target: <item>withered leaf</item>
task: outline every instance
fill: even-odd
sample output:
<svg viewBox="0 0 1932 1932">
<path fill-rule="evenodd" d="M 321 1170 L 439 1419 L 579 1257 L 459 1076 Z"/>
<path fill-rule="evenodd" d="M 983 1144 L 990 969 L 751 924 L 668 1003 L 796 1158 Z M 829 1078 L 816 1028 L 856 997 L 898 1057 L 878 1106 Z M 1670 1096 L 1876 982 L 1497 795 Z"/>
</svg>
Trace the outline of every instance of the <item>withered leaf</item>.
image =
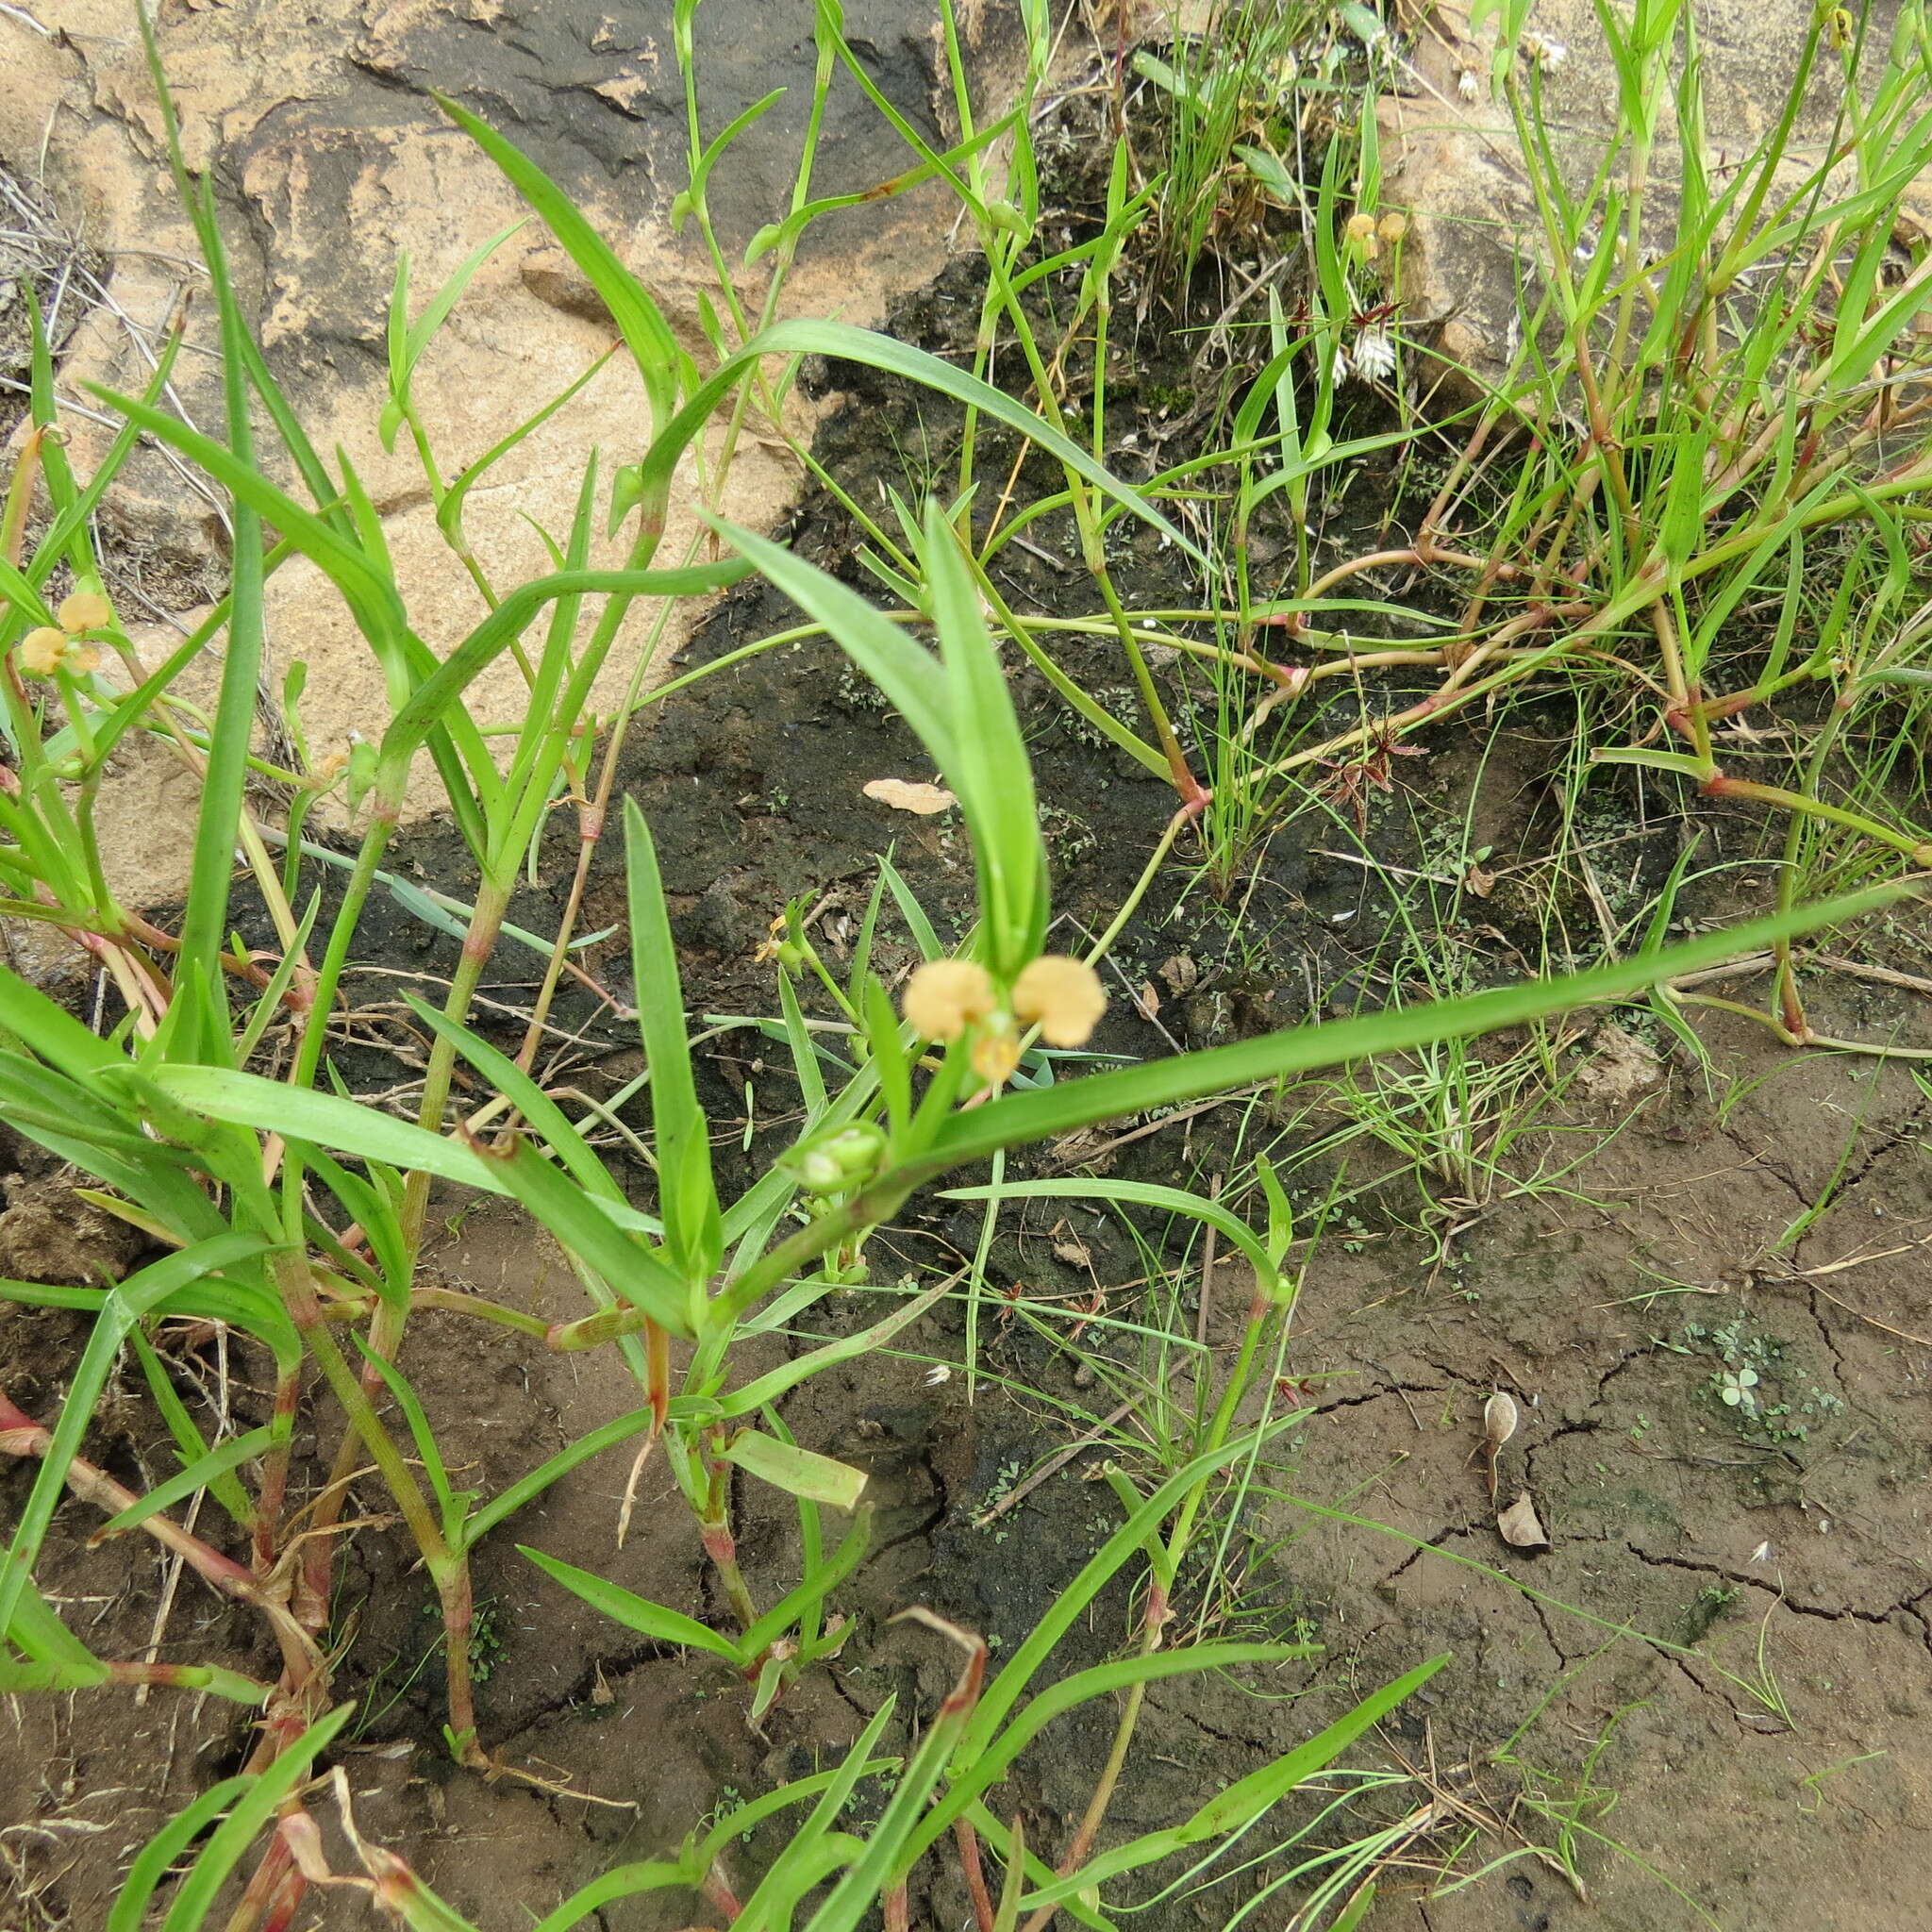
<svg viewBox="0 0 1932 1932">
<path fill-rule="evenodd" d="M 1525 1490 L 1497 1516 L 1497 1528 L 1505 1541 L 1513 1547 L 1526 1549 L 1546 1548 L 1550 1546 L 1549 1539 L 1538 1515 L 1529 1491 Z"/>
<path fill-rule="evenodd" d="M 923 816 L 934 815 L 953 808 L 958 803 L 955 795 L 943 788 L 928 783 L 913 782 L 891 778 L 881 778 L 867 782 L 862 789 L 865 795 L 890 807 Z"/>
</svg>

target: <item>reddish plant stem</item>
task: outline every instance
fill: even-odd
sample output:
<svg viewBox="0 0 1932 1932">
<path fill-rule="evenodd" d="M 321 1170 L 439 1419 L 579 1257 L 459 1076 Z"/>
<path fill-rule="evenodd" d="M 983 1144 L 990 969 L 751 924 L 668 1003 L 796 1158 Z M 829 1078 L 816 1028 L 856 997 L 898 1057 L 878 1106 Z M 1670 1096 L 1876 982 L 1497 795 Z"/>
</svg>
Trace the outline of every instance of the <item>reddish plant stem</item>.
<svg viewBox="0 0 1932 1932">
<path fill-rule="evenodd" d="M 725 1878 L 720 1865 L 714 1861 L 699 1889 L 703 1896 L 722 1912 L 728 1923 L 736 1920 L 742 1910 L 741 1903 L 736 1896 Z"/>
<path fill-rule="evenodd" d="M 182 1528 L 160 1511 L 147 1516 L 139 1526 L 176 1555 L 224 1596 L 249 1606 L 266 1618 L 275 1632 L 292 1686 L 304 1691 L 326 1681 L 322 1654 L 282 1604 L 267 1593 L 251 1571 Z M 111 1516 L 136 1505 L 142 1498 L 96 1467 L 76 1456 L 67 1464 L 65 1485 L 75 1494 Z M 0 1453 L 42 1459 L 52 1447 L 53 1436 L 0 1392 Z"/>
<path fill-rule="evenodd" d="M 272 1426 L 273 1443 L 265 1459 L 258 1495 L 253 1541 L 256 1575 L 265 1580 L 273 1571 L 277 1557 L 278 1533 L 285 1502 L 292 1451 L 293 1424 L 300 1398 L 300 1361 L 277 1376 Z M 305 1627 L 320 1628 L 319 1623 Z"/>
<path fill-rule="evenodd" d="M 994 1932 L 996 1913 L 985 1878 L 977 1835 L 970 1821 L 963 1817 L 955 1820 L 954 1834 L 979 1932 Z"/>
</svg>

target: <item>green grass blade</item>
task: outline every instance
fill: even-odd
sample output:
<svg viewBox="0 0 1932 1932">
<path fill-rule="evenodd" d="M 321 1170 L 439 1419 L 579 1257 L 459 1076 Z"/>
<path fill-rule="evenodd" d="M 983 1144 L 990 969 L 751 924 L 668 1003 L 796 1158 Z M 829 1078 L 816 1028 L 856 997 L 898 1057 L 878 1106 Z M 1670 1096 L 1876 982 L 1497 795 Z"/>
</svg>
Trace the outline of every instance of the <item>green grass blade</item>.
<svg viewBox="0 0 1932 1932">
<path fill-rule="evenodd" d="M 128 1869 L 107 1917 L 103 1932 L 140 1932 L 148 1906 L 178 1858 L 231 1805 L 250 1789 L 253 1780 L 245 1775 L 224 1779 L 198 1796 L 148 1840 Z"/>
<path fill-rule="evenodd" d="M 949 775 L 968 818 L 979 877 L 979 907 L 988 940 L 987 962 L 1002 979 L 1012 976 L 1040 951 L 1049 916 L 1046 858 L 1027 753 L 1006 677 L 986 624 L 984 608 L 953 527 L 934 501 L 928 504 L 922 549 L 950 704 L 955 717 L 955 765 Z"/>
<path fill-rule="evenodd" d="M 263 1454 L 270 1444 L 272 1431 L 264 1425 L 233 1439 L 188 1464 L 183 1470 L 148 1491 L 138 1502 L 110 1518 L 89 1541 L 94 1545 L 138 1527 L 142 1522 L 204 1489 L 209 1489 L 251 1457 Z"/>
<path fill-rule="evenodd" d="M 15 1606 L 10 1619 L 1 1627 L 7 1640 L 33 1661 L 57 1666 L 73 1673 L 92 1671 L 97 1683 L 108 1681 L 108 1672 L 65 1624 L 30 1580 L 24 1564 L 0 1552 L 0 1575 L 11 1577 L 15 1592 Z"/>
<path fill-rule="evenodd" d="M 345 1702 L 308 1727 L 290 1743 L 267 1769 L 247 1782 L 247 1790 L 237 1797 L 225 1819 L 207 1840 L 189 1875 L 181 1882 L 158 1932 L 200 1932 L 220 1890 L 259 1830 L 271 1821 L 283 1800 L 304 1781 L 314 1759 L 344 1725 L 356 1707 Z M 139 1924 L 139 1917 L 122 1922 L 131 1928 Z"/>
<path fill-rule="evenodd" d="M 251 468 L 240 465 L 227 448 L 149 405 L 90 383 L 89 390 L 105 404 L 120 411 L 143 431 L 184 455 L 258 513 L 323 571 L 339 589 L 364 635 L 383 653 L 399 648 L 405 617 L 394 588 L 352 543 Z"/>
<path fill-rule="evenodd" d="M 726 1418 L 753 1412 L 778 1400 L 792 1388 L 836 1363 L 865 1355 L 881 1346 L 956 1288 L 959 1278 L 957 1274 L 902 1305 L 872 1326 L 804 1354 L 719 1399 L 719 1414 Z"/>
<path fill-rule="evenodd" d="M 256 509 L 237 495 L 231 499 L 231 558 L 226 641 L 218 702 L 205 754 L 206 761 L 180 936 L 180 960 L 208 963 L 207 983 L 217 1008 L 225 1014 L 225 974 L 211 966 L 226 937 L 230 884 L 237 863 L 238 834 L 257 711 L 263 649 L 263 599 L 265 579 L 261 521 Z M 242 325 L 222 276 L 224 361 L 229 372 L 229 432 L 236 463 L 253 463 L 248 391 L 236 338 Z M 229 1052 L 226 1027 L 200 1044 L 205 1056 Z"/>
<path fill-rule="evenodd" d="M 808 1565 L 806 1579 L 749 1626 L 741 1641 L 741 1653 L 748 1657 L 757 1657 L 789 1631 L 813 1607 L 820 1604 L 857 1566 L 869 1544 L 873 1514 L 868 1507 L 856 1510 L 853 1523 L 830 1559 Z"/>
<path fill-rule="evenodd" d="M 832 1869 L 820 1855 L 834 1835 L 833 1826 L 861 1776 L 878 1770 L 872 1752 L 891 1719 L 897 1699 L 890 1692 L 825 1784 L 817 1805 L 788 1843 L 786 1857 L 778 1859 L 748 1899 L 734 1924 L 734 1932 L 763 1932 L 773 1924 L 789 1927 L 792 1909 L 815 1878 L 807 1875 Z"/>
<path fill-rule="evenodd" d="M 496 1166 L 468 1147 L 363 1105 L 333 1094 L 300 1090 L 253 1074 L 219 1068 L 175 1065 L 152 1069 L 154 1082 L 189 1108 L 208 1118 L 303 1141 L 406 1170 L 421 1170 L 441 1178 L 501 1194 L 510 1191 Z"/>
<path fill-rule="evenodd" d="M 543 1491 L 563 1475 L 598 1454 L 652 1427 L 656 1417 L 648 1407 L 625 1414 L 583 1436 L 470 1514 L 464 1528 L 461 1547 L 472 1548 L 492 1528 Z"/>
<path fill-rule="evenodd" d="M 791 600 L 824 626 L 863 673 L 887 695 L 942 771 L 950 775 L 960 762 L 954 737 L 955 715 L 944 672 L 929 651 L 858 593 L 776 542 L 721 519 L 712 519 L 713 526 Z"/>
<path fill-rule="evenodd" d="M 1743 956 L 1802 932 L 1853 921 L 1896 901 L 1900 889 L 1888 888 L 1854 894 L 1713 932 L 1661 953 L 1646 953 L 1572 975 L 1497 989 L 1337 1023 L 1288 1029 L 1257 1039 L 1038 1089 L 950 1117 L 935 1139 L 932 1160 L 940 1166 L 984 1158 L 999 1148 L 1047 1139 L 1079 1127 L 1258 1082 L 1290 1078 L 1312 1071 L 1454 1038 L 1469 1038 L 1574 1008 L 1627 997 L 1656 984 Z"/>
<path fill-rule="evenodd" d="M 614 1294 L 677 1336 L 691 1337 L 694 1324 L 684 1281 L 658 1255 L 631 1239 L 599 1197 L 589 1194 L 525 1141 L 485 1153 L 484 1163 L 499 1177 L 497 1191 L 513 1193 L 554 1237 L 596 1274 Z"/>
<path fill-rule="evenodd" d="M 1378 1690 L 1335 1724 L 1269 1765 L 1228 1787 L 1181 1824 L 1143 1836 L 1095 1857 L 1071 1874 L 1026 1895 L 1023 1907 L 1036 1908 L 1095 1888 L 1108 1878 L 1244 1828 L 1312 1775 L 1317 1774 L 1363 1733 L 1426 1681 L 1449 1660 L 1445 1653 Z"/>
<path fill-rule="evenodd" d="M 629 920 L 636 1001 L 649 1073 L 653 1132 L 667 1249 L 697 1291 L 719 1267 L 723 1253 L 722 1216 L 713 1175 L 708 1121 L 696 1096 L 677 958 L 654 843 L 646 822 L 634 799 L 626 798 L 624 813 Z"/>
<path fill-rule="evenodd" d="M 586 1191 L 622 1204 L 626 1199 L 612 1174 L 558 1104 L 515 1061 L 465 1026 L 415 995 L 403 995 L 420 1024 L 450 1041 L 496 1090 L 512 1102 L 519 1112 Z"/>
<path fill-rule="evenodd" d="M 943 1774 L 948 1758 L 973 1713 L 987 1656 L 986 1645 L 977 1642 L 959 1679 L 935 1714 L 861 1853 L 807 1924 L 806 1932 L 854 1932 L 901 1866 L 903 1850 Z"/>
<path fill-rule="evenodd" d="M 398 1368 L 372 1348 L 360 1334 L 353 1337 L 367 1364 L 374 1369 L 402 1410 L 425 1475 L 436 1499 L 445 1541 L 455 1548 L 464 1544 L 463 1513 L 468 1498 L 452 1491 L 443 1458 L 422 1404 Z"/>
<path fill-rule="evenodd" d="M 675 1888 L 694 1889 L 697 1878 L 681 1865 L 660 1861 L 642 1861 L 613 1868 L 580 1888 L 533 1926 L 530 1932 L 570 1932 L 615 1901 L 647 1891 Z"/>
<path fill-rule="evenodd" d="M 747 574 L 747 566 L 733 560 L 674 569 L 563 572 L 526 583 L 508 595 L 426 676 L 400 708 L 381 741 L 380 761 L 385 767 L 406 762 L 475 680 L 526 628 L 545 601 L 596 593 L 671 596 L 703 595 L 736 583 Z"/>
<path fill-rule="evenodd" d="M 683 1613 L 651 1602 L 591 1573 L 551 1557 L 530 1546 L 518 1544 L 519 1552 L 558 1583 L 613 1621 L 651 1640 L 708 1652 L 738 1667 L 745 1660 L 742 1646 Z"/>
<path fill-rule="evenodd" d="M 109 1291 L 74 1374 L 9 1545 L 10 1561 L 0 1574 L 0 1630 L 11 1624 L 21 1585 L 31 1569 L 65 1486 L 66 1478 L 130 1327 L 157 1304 L 205 1274 L 261 1256 L 267 1244 L 255 1233 L 233 1231 L 163 1257 Z"/>
<path fill-rule="evenodd" d="M 751 1429 L 739 1430 L 723 1450 L 723 1459 L 790 1494 L 849 1511 L 857 1508 L 867 1480 L 866 1474 L 840 1461 Z"/>
<path fill-rule="evenodd" d="M 758 334 L 700 388 L 653 444 L 643 460 L 641 478 L 646 496 L 668 491 L 681 454 L 708 421 L 724 396 L 744 380 L 750 365 L 765 355 L 819 356 L 859 362 L 945 394 L 1027 438 L 1106 495 L 1165 535 L 1186 557 L 1207 568 L 1208 555 L 1146 498 L 1031 409 L 987 382 L 930 354 L 883 335 L 838 322 L 793 317 Z"/>
<path fill-rule="evenodd" d="M 1258 1441 L 1294 1424 L 1305 1410 L 1272 1420 L 1262 1434 L 1251 1431 L 1203 1454 L 1177 1470 L 1135 1510 L 1078 1573 L 984 1691 L 963 1738 L 957 1763 L 967 1766 L 985 1750 L 1037 1673 L 1045 1664 L 1073 1624 L 1124 1563 L 1134 1556 L 1190 1489 L 1255 1448 Z"/>
<path fill-rule="evenodd" d="M 1222 1641 L 1115 1660 L 1085 1670 L 1060 1681 L 1029 1701 L 1016 1718 L 971 1762 L 955 1768 L 944 1792 L 907 1843 L 902 1869 L 907 1869 L 991 1788 L 1048 1724 L 1084 1702 L 1110 1695 L 1133 1684 L 1252 1664 L 1274 1663 L 1308 1656 L 1311 1645 Z"/>
<path fill-rule="evenodd" d="M 945 1191 L 940 1198 L 972 1201 L 1024 1199 L 1094 1199 L 1142 1206 L 1188 1216 L 1210 1225 L 1225 1237 L 1255 1268 L 1258 1284 L 1266 1292 L 1274 1293 L 1278 1276 L 1264 1246 L 1244 1223 L 1222 1205 L 1187 1191 L 1150 1183 L 1100 1179 L 1074 1179 L 1066 1181 L 1043 1180 L 1007 1183 L 998 1188 L 979 1187 Z"/>
<path fill-rule="evenodd" d="M 431 94 L 442 110 L 478 144 L 543 222 L 604 301 L 633 356 L 647 397 L 655 432 L 670 418 L 691 361 L 678 345 L 658 304 L 560 189 L 525 154 L 486 123 L 443 94 Z"/>
</svg>

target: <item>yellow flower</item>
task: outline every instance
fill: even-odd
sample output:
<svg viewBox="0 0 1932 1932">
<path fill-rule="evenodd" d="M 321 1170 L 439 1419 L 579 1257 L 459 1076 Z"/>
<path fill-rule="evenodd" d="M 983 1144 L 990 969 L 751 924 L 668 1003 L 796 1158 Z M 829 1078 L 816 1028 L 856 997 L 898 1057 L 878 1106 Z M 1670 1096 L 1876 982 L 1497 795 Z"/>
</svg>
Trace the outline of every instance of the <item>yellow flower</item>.
<svg viewBox="0 0 1932 1932">
<path fill-rule="evenodd" d="M 1357 248 L 1365 260 L 1374 260 L 1378 254 L 1380 245 L 1376 234 L 1376 225 L 1374 217 L 1365 212 L 1357 212 L 1350 217 L 1345 226 L 1345 238 Z"/>
<path fill-rule="evenodd" d="M 1376 226 L 1376 234 L 1381 241 L 1392 244 L 1403 240 L 1407 233 L 1407 225 L 1406 217 L 1399 212 L 1391 211 L 1382 216 Z"/>
<path fill-rule="evenodd" d="M 1107 1001 L 1100 980 L 1091 965 L 1065 956 L 1041 956 L 1024 969 L 1013 985 L 1013 1008 L 1023 1023 L 1039 1024 L 1045 1042 L 1058 1048 L 1084 1045 L 1106 1010 Z"/>
<path fill-rule="evenodd" d="M 1019 1036 L 1008 1026 L 983 1035 L 974 1042 L 970 1054 L 970 1063 L 974 1072 L 988 1084 L 996 1087 L 1004 1085 L 1017 1068 L 1021 1056 Z"/>
<path fill-rule="evenodd" d="M 69 645 L 68 636 L 60 629 L 43 625 L 29 632 L 19 646 L 20 667 L 28 675 L 50 676 L 63 663 Z"/>
<path fill-rule="evenodd" d="M 914 972 L 902 995 L 902 1012 L 923 1039 L 943 1042 L 955 1041 L 972 1025 L 990 1016 L 997 1002 L 992 983 L 984 967 L 969 960 L 944 959 L 924 963 Z"/>
<path fill-rule="evenodd" d="M 57 620 L 61 629 L 71 635 L 103 627 L 112 621 L 112 608 L 106 597 L 95 591 L 82 591 L 69 595 L 58 608 Z"/>
<path fill-rule="evenodd" d="M 90 644 L 77 644 L 72 646 L 66 654 L 66 668 L 74 675 L 90 675 L 98 670 L 102 661 L 101 651 Z"/>
</svg>

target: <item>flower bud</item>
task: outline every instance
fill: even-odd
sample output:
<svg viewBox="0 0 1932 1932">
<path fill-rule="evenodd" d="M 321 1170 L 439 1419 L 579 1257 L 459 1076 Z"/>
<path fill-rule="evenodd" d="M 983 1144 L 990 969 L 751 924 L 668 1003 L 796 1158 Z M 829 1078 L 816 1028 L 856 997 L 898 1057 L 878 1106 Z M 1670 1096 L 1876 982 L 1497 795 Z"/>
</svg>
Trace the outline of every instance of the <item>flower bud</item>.
<svg viewBox="0 0 1932 1932">
<path fill-rule="evenodd" d="M 1024 240 L 1031 236 L 1032 226 L 1022 210 L 1009 201 L 994 198 L 987 203 L 987 212 L 991 225 L 996 228 L 1017 236 Z"/>
<path fill-rule="evenodd" d="M 869 1179 L 878 1167 L 886 1148 L 886 1138 L 881 1128 L 868 1122 L 849 1125 L 800 1152 L 795 1158 L 795 1170 L 803 1185 L 812 1192 L 824 1193 L 841 1191 Z"/>
<path fill-rule="evenodd" d="M 1009 1027 L 983 1034 L 974 1042 L 971 1053 L 970 1063 L 974 1074 L 991 1087 L 1003 1086 L 1017 1069 L 1021 1056 L 1019 1036 Z"/>
<path fill-rule="evenodd" d="M 803 1184 L 813 1192 L 829 1192 L 839 1189 L 844 1178 L 843 1170 L 835 1157 L 827 1150 L 821 1148 L 808 1151 L 799 1158 L 798 1172 Z"/>
</svg>

